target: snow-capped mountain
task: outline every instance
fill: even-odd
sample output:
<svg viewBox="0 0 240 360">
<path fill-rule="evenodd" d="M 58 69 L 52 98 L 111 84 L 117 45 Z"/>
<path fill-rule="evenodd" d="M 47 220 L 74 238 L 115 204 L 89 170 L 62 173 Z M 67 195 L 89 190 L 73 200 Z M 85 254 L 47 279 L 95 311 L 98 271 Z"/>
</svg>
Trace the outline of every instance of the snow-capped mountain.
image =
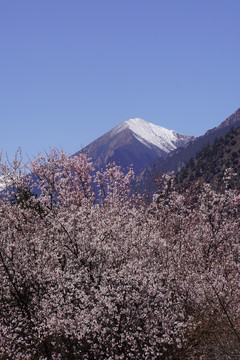
<svg viewBox="0 0 240 360">
<path fill-rule="evenodd" d="M 126 168 L 133 164 L 135 173 L 138 174 L 146 166 L 158 158 L 163 156 L 175 149 L 185 145 L 196 137 L 179 134 L 173 130 L 169 130 L 160 126 L 155 125 L 139 118 L 132 118 L 120 124 L 105 134 L 91 143 L 82 150 L 90 157 L 92 158 L 95 169 L 100 169 L 105 167 L 107 163 L 115 161 L 114 162 Z"/>
<path fill-rule="evenodd" d="M 163 127 L 155 125 L 144 120 L 140 118 L 132 118 L 124 122 L 119 125 L 112 130 L 112 135 L 116 134 L 126 129 L 128 129 L 133 133 L 134 137 L 144 144 L 150 148 L 153 148 L 153 146 L 159 149 L 161 155 L 163 150 L 166 154 L 167 153 L 178 147 L 183 146 L 188 142 L 190 138 L 194 138 L 195 137 L 185 135 L 181 135 L 173 130 L 169 130 Z"/>
</svg>

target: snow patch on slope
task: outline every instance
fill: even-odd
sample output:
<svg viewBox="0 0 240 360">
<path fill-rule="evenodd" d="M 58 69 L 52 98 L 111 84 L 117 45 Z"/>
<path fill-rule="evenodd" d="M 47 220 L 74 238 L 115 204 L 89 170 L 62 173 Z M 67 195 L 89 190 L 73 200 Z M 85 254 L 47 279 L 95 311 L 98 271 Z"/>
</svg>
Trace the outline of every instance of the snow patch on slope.
<svg viewBox="0 0 240 360">
<path fill-rule="evenodd" d="M 153 145 L 164 151 L 168 152 L 177 148 L 177 144 L 179 137 L 177 133 L 173 130 L 169 130 L 160 126 L 155 125 L 144 120 L 140 118 L 132 118 L 117 126 L 114 130 L 113 128 L 114 135 L 118 133 L 127 128 L 131 130 L 134 134 L 137 139 L 147 146 L 150 147 Z"/>
</svg>

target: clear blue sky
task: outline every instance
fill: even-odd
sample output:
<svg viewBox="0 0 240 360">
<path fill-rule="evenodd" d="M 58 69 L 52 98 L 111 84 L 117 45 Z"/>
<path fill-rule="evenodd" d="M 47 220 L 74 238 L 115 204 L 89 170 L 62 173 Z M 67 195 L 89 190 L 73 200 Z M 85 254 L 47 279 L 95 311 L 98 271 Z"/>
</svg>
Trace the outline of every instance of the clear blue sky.
<svg viewBox="0 0 240 360">
<path fill-rule="evenodd" d="M 32 156 L 45 149 L 55 146 L 63 148 L 69 154 L 74 153 L 121 122 L 131 117 L 140 117 L 148 121 L 185 134 L 200 135 L 207 130 L 216 126 L 240 106 L 240 0 L 55 0 L 0 0 L 0 120 L 1 124 L 0 149 L 12 156 L 18 146 L 22 147 L 24 156 Z"/>
</svg>

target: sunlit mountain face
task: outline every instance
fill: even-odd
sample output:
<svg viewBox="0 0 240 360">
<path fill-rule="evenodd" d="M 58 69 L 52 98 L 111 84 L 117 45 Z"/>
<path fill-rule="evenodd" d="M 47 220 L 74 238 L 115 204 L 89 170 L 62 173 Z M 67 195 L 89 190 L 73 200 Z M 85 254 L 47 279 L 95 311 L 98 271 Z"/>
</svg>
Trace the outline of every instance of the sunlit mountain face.
<svg viewBox="0 0 240 360">
<path fill-rule="evenodd" d="M 92 158 L 93 164 L 96 170 L 103 168 L 110 162 L 114 162 L 121 165 L 122 167 L 127 168 L 132 165 L 136 174 L 140 173 L 148 164 L 176 149 L 185 145 L 190 141 L 194 140 L 195 136 L 184 135 L 180 134 L 173 130 L 169 130 L 163 127 L 152 124 L 140 118 L 132 118 L 120 124 L 105 134 L 91 143 L 82 150 L 90 157 Z"/>
</svg>

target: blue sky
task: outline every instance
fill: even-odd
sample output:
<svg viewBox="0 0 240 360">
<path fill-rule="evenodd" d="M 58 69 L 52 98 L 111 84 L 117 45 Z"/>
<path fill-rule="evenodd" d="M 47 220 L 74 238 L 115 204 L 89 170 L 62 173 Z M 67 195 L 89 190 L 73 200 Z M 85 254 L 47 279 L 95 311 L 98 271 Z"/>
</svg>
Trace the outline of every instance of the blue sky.
<svg viewBox="0 0 240 360">
<path fill-rule="evenodd" d="M 19 145 L 22 147 L 24 157 L 31 157 L 50 147 L 60 147 L 70 154 L 74 153 L 121 122 L 133 117 L 140 117 L 150 122 L 184 134 L 199 135 L 216 126 L 240 106 L 240 0 L 73 0 L 0 0 L 0 149 L 12 156 Z"/>
</svg>

